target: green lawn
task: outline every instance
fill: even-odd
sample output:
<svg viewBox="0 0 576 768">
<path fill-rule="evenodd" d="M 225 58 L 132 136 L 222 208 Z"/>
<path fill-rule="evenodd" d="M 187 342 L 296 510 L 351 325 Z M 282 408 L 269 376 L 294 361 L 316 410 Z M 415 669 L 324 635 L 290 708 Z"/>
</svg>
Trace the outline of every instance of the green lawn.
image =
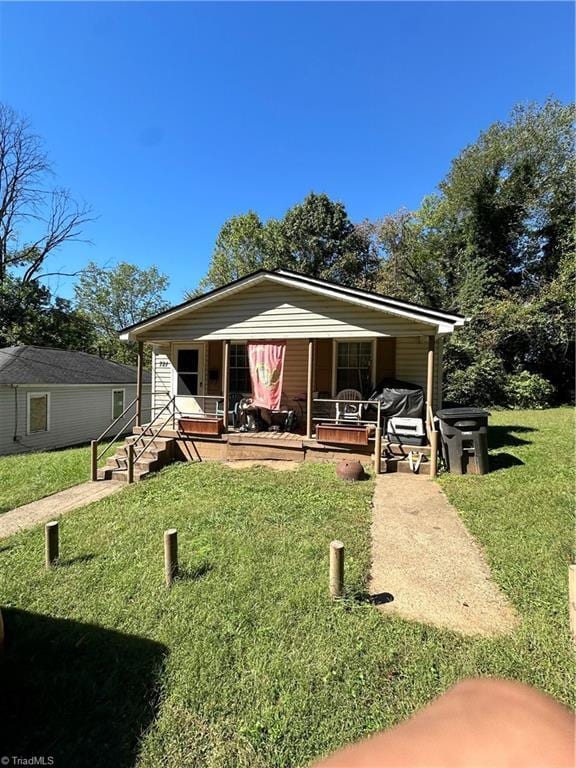
<svg viewBox="0 0 576 768">
<path fill-rule="evenodd" d="M 517 607 L 524 621 L 511 637 L 476 639 L 383 615 L 364 598 L 369 568 L 369 532 L 372 480 L 350 486 L 335 479 L 333 466 L 307 464 L 292 472 L 278 473 L 262 468 L 237 471 L 214 464 L 169 467 L 157 476 L 68 516 L 62 522 L 62 564 L 48 574 L 43 568 L 42 529 L 21 533 L 0 546 L 0 604 L 6 607 L 7 648 L 4 656 L 5 694 L 0 705 L 7 754 L 53 754 L 56 765 L 227 768 L 304 766 L 314 758 L 373 731 L 397 723 L 458 680 L 469 675 L 499 675 L 529 682 L 574 706 L 571 647 L 568 630 L 566 576 L 571 539 L 572 475 L 562 463 L 571 458 L 571 414 L 566 410 L 494 414 L 498 469 L 487 477 L 444 477 L 441 482 L 486 550 L 497 579 Z M 326 598 L 328 542 L 340 537 L 347 547 L 347 599 L 335 605 Z M 163 587 L 162 531 L 177 526 L 183 575 L 170 592 Z"/>
<path fill-rule="evenodd" d="M 88 480 L 90 471 L 90 446 L 73 448 L 0 457 L 0 514 L 24 504 L 31 502 Z M 115 447 L 113 446 L 100 463 L 105 462 L 106 458 L 114 454 Z"/>
</svg>

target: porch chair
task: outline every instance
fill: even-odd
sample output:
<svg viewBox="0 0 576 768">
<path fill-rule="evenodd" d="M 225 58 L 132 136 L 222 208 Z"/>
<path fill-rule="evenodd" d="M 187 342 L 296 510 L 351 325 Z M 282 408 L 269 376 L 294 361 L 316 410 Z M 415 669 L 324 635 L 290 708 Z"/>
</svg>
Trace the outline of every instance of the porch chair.
<svg viewBox="0 0 576 768">
<path fill-rule="evenodd" d="M 238 406 L 240 402 L 245 396 L 241 393 L 230 393 L 228 399 L 228 422 L 229 426 L 236 427 L 238 426 L 239 420 Z M 223 418 L 224 416 L 224 400 L 222 399 L 216 401 L 216 416 Z"/>
<path fill-rule="evenodd" d="M 359 422 L 362 418 L 363 409 L 364 407 L 362 403 L 358 403 L 336 402 L 336 423 L 343 421 Z M 352 389 L 343 389 L 336 395 L 336 399 L 344 401 L 348 400 L 361 401 L 363 396 L 358 390 Z"/>
</svg>

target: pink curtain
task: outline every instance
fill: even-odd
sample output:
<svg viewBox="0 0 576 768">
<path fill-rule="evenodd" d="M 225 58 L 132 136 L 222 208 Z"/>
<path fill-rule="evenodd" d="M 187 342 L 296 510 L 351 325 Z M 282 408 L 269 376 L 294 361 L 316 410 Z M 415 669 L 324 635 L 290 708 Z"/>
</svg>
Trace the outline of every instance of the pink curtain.
<svg viewBox="0 0 576 768">
<path fill-rule="evenodd" d="M 247 346 L 254 404 L 259 407 L 275 410 L 279 409 L 281 400 L 285 351 L 285 342 L 248 342 Z"/>
</svg>

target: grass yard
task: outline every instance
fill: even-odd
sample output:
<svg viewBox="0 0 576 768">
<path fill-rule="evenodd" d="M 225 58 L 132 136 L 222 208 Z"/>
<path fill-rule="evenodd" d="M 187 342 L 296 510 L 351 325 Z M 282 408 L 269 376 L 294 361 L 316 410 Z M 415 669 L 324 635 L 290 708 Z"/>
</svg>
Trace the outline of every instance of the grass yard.
<svg viewBox="0 0 576 768">
<path fill-rule="evenodd" d="M 12 509 L 89 480 L 90 464 L 90 446 L 73 448 L 0 457 L 0 514 Z M 106 459 L 114 453 L 115 447 L 113 446 L 100 463 L 105 463 Z"/>
<path fill-rule="evenodd" d="M 62 522 L 62 563 L 50 573 L 44 571 L 42 529 L 24 532 L 1 544 L 0 604 L 4 606 L 8 641 L 4 661 L 4 694 L 0 706 L 5 754 L 54 755 L 56 766 L 139 766 L 143 768 L 284 768 L 307 765 L 313 758 L 401 720 L 461 678 L 473 675 L 498 675 L 526 681 L 573 706 L 572 657 L 567 618 L 567 568 L 572 535 L 572 471 L 564 465 L 571 456 L 571 411 L 494 413 L 497 471 L 487 477 L 445 477 L 440 481 L 487 552 L 496 578 L 521 613 L 524 622 L 510 637 L 476 639 L 383 615 L 364 598 L 370 564 L 369 535 L 372 480 L 351 486 L 335 479 L 333 466 L 306 464 L 294 472 L 277 473 L 263 467 L 237 471 L 214 464 L 174 465 L 149 480 L 67 516 Z M 340 537 L 347 547 L 347 599 L 335 605 L 326 598 L 328 542 Z M 162 584 L 162 530 L 172 526 L 178 527 L 182 576 L 168 592 Z"/>
</svg>

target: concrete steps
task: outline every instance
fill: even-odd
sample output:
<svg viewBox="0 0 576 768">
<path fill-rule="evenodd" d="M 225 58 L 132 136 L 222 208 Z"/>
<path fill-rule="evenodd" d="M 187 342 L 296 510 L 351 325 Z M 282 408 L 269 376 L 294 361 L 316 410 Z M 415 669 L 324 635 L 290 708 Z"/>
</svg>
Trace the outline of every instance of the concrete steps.
<svg viewBox="0 0 576 768">
<path fill-rule="evenodd" d="M 134 482 L 144 480 L 152 473 L 158 471 L 171 462 L 174 457 L 175 439 L 155 437 L 151 442 L 149 436 L 139 433 L 127 437 L 123 445 L 118 447 L 115 454 L 107 459 L 106 464 L 98 470 L 97 476 L 99 480 L 115 480 L 128 482 L 128 444 L 134 445 L 134 451 L 137 456 L 146 445 L 146 449 L 134 464 L 133 475 Z"/>
</svg>

